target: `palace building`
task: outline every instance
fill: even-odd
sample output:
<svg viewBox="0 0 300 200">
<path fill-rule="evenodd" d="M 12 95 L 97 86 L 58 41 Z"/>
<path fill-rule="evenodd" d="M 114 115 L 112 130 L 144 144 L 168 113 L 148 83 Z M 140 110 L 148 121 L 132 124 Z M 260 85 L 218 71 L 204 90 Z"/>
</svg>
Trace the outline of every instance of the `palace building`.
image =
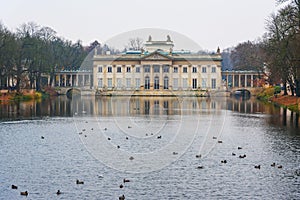
<svg viewBox="0 0 300 200">
<path fill-rule="evenodd" d="M 221 89 L 222 82 L 221 69 L 221 62 L 222 60 L 219 48 L 215 54 L 199 54 L 184 50 L 177 51 L 173 50 L 174 44 L 169 35 L 166 41 L 153 41 L 150 35 L 144 46 L 146 48 L 139 51 L 130 51 L 117 55 L 112 55 L 108 52 L 103 55 L 99 55 L 95 54 L 93 58 L 93 86 L 99 93 L 112 91 L 117 92 L 124 92 L 129 91 L 140 92 L 143 94 L 162 94 L 167 91 L 176 92 L 212 91 Z"/>
</svg>

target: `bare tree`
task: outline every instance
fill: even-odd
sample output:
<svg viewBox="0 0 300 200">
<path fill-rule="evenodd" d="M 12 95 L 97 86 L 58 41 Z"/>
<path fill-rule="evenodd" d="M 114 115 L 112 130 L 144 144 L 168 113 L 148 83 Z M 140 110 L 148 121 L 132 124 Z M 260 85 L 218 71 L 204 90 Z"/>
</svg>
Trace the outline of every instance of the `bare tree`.
<svg viewBox="0 0 300 200">
<path fill-rule="evenodd" d="M 133 50 L 141 50 L 143 47 L 143 40 L 141 38 L 137 37 L 135 38 L 130 38 L 128 44 L 128 49 Z"/>
</svg>

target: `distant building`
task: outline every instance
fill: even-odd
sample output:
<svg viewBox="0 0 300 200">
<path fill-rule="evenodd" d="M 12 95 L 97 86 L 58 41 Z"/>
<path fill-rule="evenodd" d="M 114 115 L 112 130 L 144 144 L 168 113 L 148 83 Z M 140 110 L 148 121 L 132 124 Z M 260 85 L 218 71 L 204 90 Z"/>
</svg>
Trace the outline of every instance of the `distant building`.
<svg viewBox="0 0 300 200">
<path fill-rule="evenodd" d="M 148 40 L 144 45 L 146 50 L 132 51 L 128 51 L 119 55 L 111 55 L 108 53 L 104 55 L 99 55 L 95 54 L 93 60 L 93 87 L 99 91 L 150 91 L 148 92 L 158 91 L 162 92 L 167 91 L 191 91 L 208 90 L 208 91 L 221 89 L 222 80 L 221 73 L 221 62 L 222 60 L 219 48 L 216 54 L 207 54 L 207 55 L 192 53 L 189 51 L 182 50 L 178 51 L 173 50 L 174 44 L 169 35 L 166 41 L 153 41 L 150 35 Z"/>
</svg>

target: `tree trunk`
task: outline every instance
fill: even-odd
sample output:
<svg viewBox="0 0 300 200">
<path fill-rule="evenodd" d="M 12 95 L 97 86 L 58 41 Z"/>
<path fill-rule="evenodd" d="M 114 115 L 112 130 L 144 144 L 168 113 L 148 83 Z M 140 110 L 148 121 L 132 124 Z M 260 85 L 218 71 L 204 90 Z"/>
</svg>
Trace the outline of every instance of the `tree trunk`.
<svg viewBox="0 0 300 200">
<path fill-rule="evenodd" d="M 300 97 L 300 80 L 298 79 L 296 79 L 295 82 L 296 86 L 295 91 L 296 89 L 296 96 L 299 97 Z"/>
<path fill-rule="evenodd" d="M 283 84 L 284 94 L 282 95 L 288 95 L 287 90 L 287 85 L 286 80 Z"/>
</svg>

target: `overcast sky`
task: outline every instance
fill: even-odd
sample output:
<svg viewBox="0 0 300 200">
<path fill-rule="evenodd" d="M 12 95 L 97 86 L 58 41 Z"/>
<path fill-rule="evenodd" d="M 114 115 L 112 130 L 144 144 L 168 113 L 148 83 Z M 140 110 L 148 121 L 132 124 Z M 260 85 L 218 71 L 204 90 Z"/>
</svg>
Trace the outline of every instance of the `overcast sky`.
<svg viewBox="0 0 300 200">
<path fill-rule="evenodd" d="M 189 38 L 197 43 L 202 49 L 211 50 L 216 50 L 218 46 L 222 49 L 234 46 L 241 42 L 249 40 L 253 40 L 263 35 L 265 31 L 266 20 L 277 8 L 274 0 L 147 0 L 79 0 L 53 0 L 49 1 L 35 0 L 0 0 L 0 19 L 4 25 L 11 30 L 15 30 L 20 25 L 25 22 L 33 21 L 42 26 L 48 26 L 54 29 L 58 35 L 73 41 L 80 39 L 85 45 L 97 40 L 102 43 L 117 35 L 130 31 L 138 29 L 149 30 L 151 33 L 151 28 L 160 29 L 166 29 L 172 32 L 176 32 Z M 148 39 L 149 33 L 142 36 L 144 41 Z M 165 38 L 153 38 L 153 40 L 165 40 Z M 171 35 L 176 45 L 176 39 Z"/>
</svg>

